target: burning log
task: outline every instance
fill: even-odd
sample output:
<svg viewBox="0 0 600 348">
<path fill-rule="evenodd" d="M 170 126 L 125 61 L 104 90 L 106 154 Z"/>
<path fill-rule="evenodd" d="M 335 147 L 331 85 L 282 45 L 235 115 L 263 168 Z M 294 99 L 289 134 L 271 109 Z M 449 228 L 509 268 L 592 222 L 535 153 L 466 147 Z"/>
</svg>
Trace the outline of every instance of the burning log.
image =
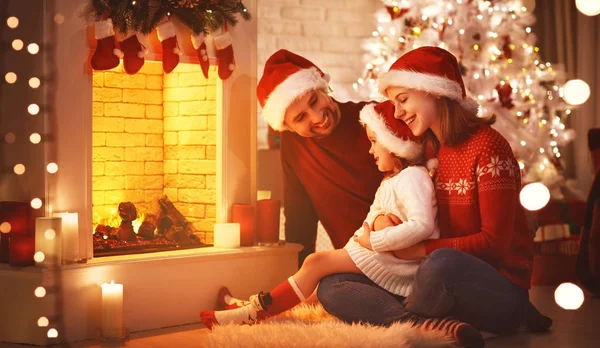
<svg viewBox="0 0 600 348">
<path fill-rule="evenodd" d="M 129 241 L 137 241 L 136 235 L 133 228 L 132 221 L 137 219 L 137 212 L 136 208 L 133 203 L 129 202 L 123 202 L 119 204 L 118 209 L 119 215 L 122 220 L 118 230 L 118 235 L 119 239 Z"/>
<path fill-rule="evenodd" d="M 163 210 L 162 206 L 159 202 L 159 198 L 156 198 L 151 201 L 149 206 L 145 214 L 144 220 L 138 230 L 138 236 L 139 236 L 147 240 L 153 239 L 154 235 L 154 231 L 158 228 L 160 220 L 163 214 Z"/>
<path fill-rule="evenodd" d="M 165 231 L 164 235 L 167 240 L 173 240 L 181 243 L 191 240 L 189 239 L 195 237 L 193 225 L 182 215 L 168 198 L 165 194 L 159 201 L 164 210 L 165 216 L 167 218 L 171 221 L 172 225 Z"/>
</svg>

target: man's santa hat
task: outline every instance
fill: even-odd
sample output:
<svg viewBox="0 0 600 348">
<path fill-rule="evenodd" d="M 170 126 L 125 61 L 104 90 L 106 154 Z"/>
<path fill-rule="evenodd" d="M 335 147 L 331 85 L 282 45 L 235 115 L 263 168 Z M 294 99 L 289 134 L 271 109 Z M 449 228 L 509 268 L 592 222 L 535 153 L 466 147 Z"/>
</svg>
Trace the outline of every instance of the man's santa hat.
<svg viewBox="0 0 600 348">
<path fill-rule="evenodd" d="M 365 105 L 360 113 L 360 122 L 376 134 L 377 141 L 396 156 L 410 160 L 416 160 L 423 154 L 423 137 L 418 137 L 414 135 L 406 123 L 394 117 L 395 107 L 391 101 L 386 101 L 378 104 L 373 103 Z M 426 165 L 428 169 L 437 169 L 438 162 L 433 153 L 428 149 L 425 154 L 427 161 Z"/>
<path fill-rule="evenodd" d="M 317 90 L 328 90 L 328 86 L 329 76 L 325 74 L 314 64 L 310 61 L 298 55 L 286 50 L 279 50 L 268 59 L 265 64 L 263 75 L 257 86 L 257 96 L 262 109 L 262 114 L 264 118 L 272 128 L 278 131 L 286 130 L 284 123 L 284 118 L 287 107 L 299 97 L 308 91 Z"/>
<path fill-rule="evenodd" d="M 393 63 L 388 72 L 384 73 L 379 80 L 379 90 L 383 95 L 388 87 L 405 87 L 411 89 L 428 92 L 437 96 L 444 96 L 453 99 L 460 103 L 462 107 L 469 111 L 477 113 L 479 106 L 477 102 L 471 98 L 467 96 L 466 91 L 461 74 L 460 68 L 456 59 L 450 52 L 438 47 L 428 46 L 424 46 L 408 52 L 399 58 Z"/>
</svg>

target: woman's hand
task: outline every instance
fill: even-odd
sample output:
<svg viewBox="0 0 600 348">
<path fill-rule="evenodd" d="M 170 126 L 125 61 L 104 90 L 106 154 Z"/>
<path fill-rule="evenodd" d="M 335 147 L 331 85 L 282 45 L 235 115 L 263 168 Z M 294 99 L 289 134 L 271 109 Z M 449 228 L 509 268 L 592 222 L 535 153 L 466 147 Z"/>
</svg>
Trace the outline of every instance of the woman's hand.
<svg viewBox="0 0 600 348">
<path fill-rule="evenodd" d="M 403 249 L 392 251 L 392 252 L 396 258 L 404 260 L 419 260 L 425 258 L 426 254 L 424 242 L 420 242 L 410 247 Z"/>
<path fill-rule="evenodd" d="M 373 250 L 371 245 L 370 238 L 371 230 L 369 226 L 365 221 L 363 224 L 364 233 L 360 236 L 358 236 L 355 234 L 353 238 L 355 242 L 356 242 L 360 245 L 370 250 Z"/>
<path fill-rule="evenodd" d="M 373 223 L 374 231 L 378 231 L 391 226 L 395 226 L 400 224 L 403 222 L 398 217 L 393 214 L 389 213 L 385 214 L 383 214 L 376 217 Z"/>
</svg>

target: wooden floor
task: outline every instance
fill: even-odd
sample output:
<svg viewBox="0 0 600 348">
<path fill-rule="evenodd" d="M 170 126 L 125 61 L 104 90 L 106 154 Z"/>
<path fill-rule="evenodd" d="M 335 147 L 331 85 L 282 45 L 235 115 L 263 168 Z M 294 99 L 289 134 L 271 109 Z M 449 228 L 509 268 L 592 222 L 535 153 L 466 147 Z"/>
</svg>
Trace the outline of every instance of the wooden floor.
<svg viewBox="0 0 600 348">
<path fill-rule="evenodd" d="M 582 307 L 575 311 L 566 311 L 557 306 L 553 298 L 554 287 L 536 287 L 531 290 L 531 296 L 532 300 L 542 313 L 553 318 L 554 324 L 550 332 L 542 334 L 521 333 L 510 337 L 500 337 L 487 340 L 486 348 L 512 347 L 533 348 L 590 348 L 600 346 L 600 327 L 598 323 L 600 319 L 600 299 L 587 297 Z M 131 339 L 122 346 L 133 348 L 166 348 L 170 347 L 187 348 L 203 347 L 204 337 L 211 333 L 200 324 L 189 325 L 135 333 L 131 335 Z M 107 347 L 92 341 L 76 342 L 69 346 L 74 348 L 93 347 Z M 23 345 L 7 344 L 0 343 L 0 348 L 23 348 Z"/>
</svg>

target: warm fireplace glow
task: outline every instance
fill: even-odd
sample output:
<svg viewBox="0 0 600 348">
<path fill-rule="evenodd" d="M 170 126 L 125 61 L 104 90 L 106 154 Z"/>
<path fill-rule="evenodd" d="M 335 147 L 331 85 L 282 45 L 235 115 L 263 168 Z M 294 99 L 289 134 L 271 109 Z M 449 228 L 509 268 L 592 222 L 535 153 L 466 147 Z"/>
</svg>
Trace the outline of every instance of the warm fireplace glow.
<svg viewBox="0 0 600 348">
<path fill-rule="evenodd" d="M 121 220 L 118 210 L 120 202 L 131 202 L 137 210 L 137 219 L 132 222 L 136 234 L 144 219 L 147 209 L 159 198 L 166 196 L 179 213 L 193 224 L 194 234 L 204 243 L 212 243 L 212 233 L 216 212 L 216 85 L 217 72 L 213 67 L 209 72 L 209 79 L 205 79 L 198 64 L 181 63 L 171 74 L 163 74 L 161 62 L 148 61 L 138 73 L 130 76 L 124 72 L 121 65 L 109 71 L 93 71 L 93 215 L 94 231 L 98 224 L 119 227 Z"/>
</svg>

